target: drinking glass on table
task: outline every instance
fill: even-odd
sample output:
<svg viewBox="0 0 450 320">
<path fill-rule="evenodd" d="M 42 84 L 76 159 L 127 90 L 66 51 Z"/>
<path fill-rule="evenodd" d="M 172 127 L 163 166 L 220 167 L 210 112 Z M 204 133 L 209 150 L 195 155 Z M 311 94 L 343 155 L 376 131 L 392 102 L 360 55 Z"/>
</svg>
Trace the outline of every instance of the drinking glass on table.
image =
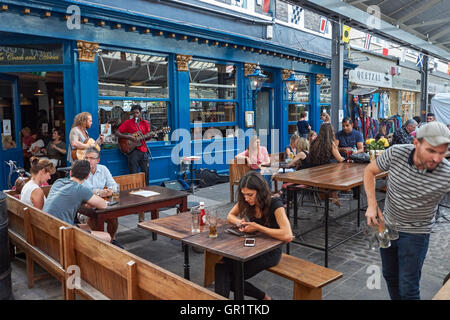
<svg viewBox="0 0 450 320">
<path fill-rule="evenodd" d="M 190 211 L 191 213 L 191 232 L 194 233 L 199 233 L 200 231 L 200 210 L 198 206 L 196 207 L 192 207 Z"/>
<path fill-rule="evenodd" d="M 112 196 L 113 200 L 118 201 L 120 200 L 120 184 L 116 183 L 112 188 L 113 194 Z"/>
<path fill-rule="evenodd" d="M 209 227 L 209 237 L 211 238 L 215 238 L 218 236 L 217 231 L 217 225 L 218 219 L 217 210 L 215 209 L 205 209 L 206 211 L 206 217 Z"/>
</svg>

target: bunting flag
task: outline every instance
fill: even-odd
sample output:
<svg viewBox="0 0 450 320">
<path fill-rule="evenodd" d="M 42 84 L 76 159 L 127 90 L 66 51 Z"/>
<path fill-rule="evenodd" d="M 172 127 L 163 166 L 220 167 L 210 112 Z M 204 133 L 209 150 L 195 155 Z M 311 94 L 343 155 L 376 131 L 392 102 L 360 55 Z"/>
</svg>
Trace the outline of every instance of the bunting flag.
<svg viewBox="0 0 450 320">
<path fill-rule="evenodd" d="M 269 11 L 273 12 L 273 10 L 271 10 L 272 4 L 271 2 L 273 2 L 276 0 L 264 0 L 263 9 L 264 12 L 269 13 Z"/>
<path fill-rule="evenodd" d="M 231 3 L 233 5 L 244 8 L 247 8 L 247 0 L 232 0 Z"/>
<path fill-rule="evenodd" d="M 301 13 L 303 10 L 304 9 L 300 7 L 295 5 L 290 5 L 291 9 L 289 12 L 289 19 L 290 23 L 296 24 L 296 25 L 300 24 L 301 18 Z"/>
<path fill-rule="evenodd" d="M 421 53 L 419 53 L 416 61 L 416 66 L 420 67 L 421 69 L 423 65 L 423 54 Z"/>
<path fill-rule="evenodd" d="M 389 49 L 387 48 L 383 48 L 382 51 L 382 55 L 387 56 L 388 56 L 389 52 Z"/>
<path fill-rule="evenodd" d="M 403 62 L 405 62 L 406 57 L 407 49 L 403 47 L 402 49 L 400 61 Z"/>
<path fill-rule="evenodd" d="M 327 23 L 327 19 L 322 17 L 321 18 L 320 23 L 319 30 L 321 33 L 325 33 L 326 31 Z"/>
<path fill-rule="evenodd" d="M 350 35 L 351 27 L 344 25 L 343 26 L 342 41 L 345 43 L 349 43 L 350 37 Z"/>
<path fill-rule="evenodd" d="M 368 34 L 366 34 L 364 45 L 364 49 L 368 50 L 370 49 L 370 45 L 372 37 L 372 35 Z"/>
</svg>

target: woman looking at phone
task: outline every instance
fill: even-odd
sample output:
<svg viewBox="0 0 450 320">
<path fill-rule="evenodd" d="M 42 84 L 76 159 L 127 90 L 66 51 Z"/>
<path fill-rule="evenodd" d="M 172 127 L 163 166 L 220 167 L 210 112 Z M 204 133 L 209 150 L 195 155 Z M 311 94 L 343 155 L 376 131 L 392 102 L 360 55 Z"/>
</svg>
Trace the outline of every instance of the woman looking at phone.
<svg viewBox="0 0 450 320">
<path fill-rule="evenodd" d="M 293 236 L 289 221 L 286 215 L 281 199 L 276 197 L 272 198 L 268 183 L 260 173 L 251 171 L 241 178 L 238 189 L 238 203 L 232 208 L 227 217 L 228 222 L 238 226 L 241 231 L 246 233 L 261 232 L 281 241 L 289 242 L 293 240 Z M 228 298 L 230 291 L 234 291 L 232 286 L 234 274 L 233 273 L 233 260 L 224 257 L 224 258 L 215 265 L 215 292 Z M 262 271 L 278 264 L 281 258 L 282 251 L 280 247 L 244 263 L 244 279 L 247 280 Z M 270 296 L 247 281 L 244 284 L 244 294 L 262 300 L 270 300 Z"/>
</svg>

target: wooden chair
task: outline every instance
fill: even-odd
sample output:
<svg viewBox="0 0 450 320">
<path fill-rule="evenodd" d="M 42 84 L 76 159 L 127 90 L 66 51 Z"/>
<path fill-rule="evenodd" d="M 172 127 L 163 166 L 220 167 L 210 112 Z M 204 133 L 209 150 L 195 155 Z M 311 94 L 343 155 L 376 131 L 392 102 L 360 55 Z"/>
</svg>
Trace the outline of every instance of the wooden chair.
<svg viewBox="0 0 450 320">
<path fill-rule="evenodd" d="M 248 172 L 251 171 L 250 167 L 245 163 L 239 163 L 241 162 L 240 160 L 238 164 L 238 161 L 235 159 L 229 161 L 229 173 L 230 195 L 230 202 L 234 202 L 234 186 L 239 184 L 240 179 Z"/>
<path fill-rule="evenodd" d="M 128 190 L 140 188 L 146 186 L 145 179 L 145 173 L 141 172 L 140 173 L 130 174 L 118 176 L 113 177 L 116 183 L 120 184 L 120 190 Z M 139 222 L 141 222 L 145 220 L 145 212 L 141 212 L 137 214 L 139 215 Z"/>
<path fill-rule="evenodd" d="M 62 230 L 64 242 L 64 255 L 65 269 L 77 265 L 80 279 L 78 284 L 66 286 L 66 296 L 70 299 L 74 299 L 77 293 L 85 299 L 125 299 L 131 300 L 148 299 L 200 300 L 207 299 L 222 299 L 224 298 L 208 290 L 157 266 L 128 252 L 94 237 L 81 229 L 71 228 Z M 67 279 L 71 281 L 73 274 L 67 274 Z"/>
</svg>

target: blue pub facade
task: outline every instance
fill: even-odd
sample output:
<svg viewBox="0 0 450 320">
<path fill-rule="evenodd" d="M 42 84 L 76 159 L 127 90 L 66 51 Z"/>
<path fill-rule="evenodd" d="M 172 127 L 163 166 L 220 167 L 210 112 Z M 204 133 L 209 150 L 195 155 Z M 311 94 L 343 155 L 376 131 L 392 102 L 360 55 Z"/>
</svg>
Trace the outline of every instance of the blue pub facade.
<svg viewBox="0 0 450 320">
<path fill-rule="evenodd" d="M 107 136 L 101 151 L 101 163 L 107 165 L 113 175 L 128 174 L 126 158 L 122 153 L 113 132 L 128 117 L 131 106 L 139 103 L 143 108 L 143 115 L 155 130 L 170 126 L 170 133 L 161 132 L 147 143 L 151 152 L 149 184 L 155 184 L 179 178 L 181 156 L 202 155 L 197 167 L 215 169 L 220 173 L 228 172 L 228 160 L 245 147 L 245 130 L 252 128 L 269 135 L 261 140 L 272 153 L 282 151 L 295 131 L 300 112 L 306 111 L 313 130 L 319 131 L 321 110 L 330 111 L 331 95 L 330 69 L 331 27 L 327 19 L 285 2 L 273 0 L 269 12 L 263 12 L 262 0 L 239 0 L 131 1 L 108 0 L 74 1 L 0 1 L 0 115 L 2 123 L 1 182 L 3 189 L 7 188 L 6 179 L 9 169 L 3 162 L 12 159 L 24 164 L 20 132 L 26 126 L 48 135 L 52 128 L 61 128 L 67 141 L 74 116 L 84 110 L 92 114 L 93 122 L 88 134 L 95 139 L 101 132 Z M 266 79 L 258 93 L 251 90 L 249 76 L 259 64 Z M 284 81 L 293 71 L 297 80 L 295 91 L 289 94 Z M 347 109 L 347 79 L 344 79 L 344 116 Z M 344 62 L 344 69 L 353 69 L 355 65 Z M 12 140 L 15 144 L 5 145 Z"/>
</svg>

